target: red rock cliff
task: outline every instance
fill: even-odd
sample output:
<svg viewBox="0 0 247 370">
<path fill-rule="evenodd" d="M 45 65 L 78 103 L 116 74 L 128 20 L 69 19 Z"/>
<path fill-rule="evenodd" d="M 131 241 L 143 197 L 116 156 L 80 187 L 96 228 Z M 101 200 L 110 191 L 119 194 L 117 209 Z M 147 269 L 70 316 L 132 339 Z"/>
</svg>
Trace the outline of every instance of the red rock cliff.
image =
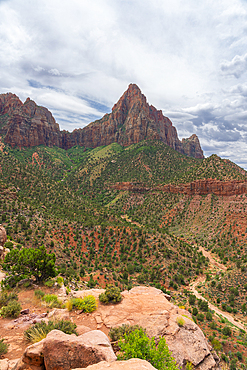
<svg viewBox="0 0 247 370">
<path fill-rule="evenodd" d="M 152 191 L 171 192 L 169 193 L 192 195 L 201 195 L 214 194 L 220 196 L 226 196 L 239 195 L 247 193 L 247 182 L 237 181 L 238 180 L 221 181 L 213 179 L 208 179 L 204 180 L 196 180 L 190 183 L 177 185 L 169 184 L 153 188 L 146 187 L 142 184 L 129 182 L 119 182 L 111 186 L 112 189 L 136 192 L 144 193 L 142 192 Z"/>
<path fill-rule="evenodd" d="M 58 125 L 50 112 L 46 108 L 37 106 L 36 103 L 28 98 L 24 104 L 13 94 L 0 95 L 0 112 L 8 113 L 6 119 L 6 123 L 0 132 L 5 135 L 4 142 L 12 146 L 27 147 L 40 145 L 53 146 L 53 145 L 60 146 L 60 130 Z"/>
<path fill-rule="evenodd" d="M 55 145 L 62 148 L 67 149 L 77 145 L 94 148 L 98 146 L 107 145 L 116 142 L 123 146 L 127 146 L 141 141 L 145 139 L 160 140 L 174 149 L 183 154 L 197 158 L 204 158 L 203 153 L 198 139 L 196 135 L 192 135 L 189 139 L 185 139 L 181 142 L 178 138 L 176 129 L 168 118 L 163 115 L 161 111 L 148 104 L 145 97 L 137 85 L 131 83 L 127 90 L 113 107 L 111 113 L 106 115 L 101 119 L 91 123 L 82 129 L 77 129 L 70 133 L 66 131 L 60 131 L 58 125 L 55 121 L 51 113 L 45 108 L 37 106 L 34 102 L 29 99 L 23 104 L 14 94 L 6 94 L 0 95 L 0 118 L 5 116 L 6 122 L 4 128 L 0 129 L 0 133 L 5 135 L 4 142 L 14 146 L 34 146 L 42 144 L 49 146 Z M 3 114 L 8 113 L 8 118 Z"/>
<path fill-rule="evenodd" d="M 63 137 L 63 146 L 69 148 L 75 145 L 80 145 L 94 148 L 98 146 L 110 144 L 115 141 L 121 145 L 126 146 L 137 143 L 145 139 L 155 140 L 160 140 L 179 152 L 197 158 L 204 158 L 202 150 L 198 139 L 196 135 L 192 135 L 192 137 L 181 142 L 178 138 L 176 129 L 168 118 L 163 115 L 162 111 L 155 108 L 147 103 L 146 98 L 141 92 L 138 86 L 134 84 L 130 84 L 127 90 L 113 107 L 111 114 L 106 114 L 103 118 L 92 123 L 82 129 L 74 130 L 71 134 L 64 132 Z"/>
</svg>

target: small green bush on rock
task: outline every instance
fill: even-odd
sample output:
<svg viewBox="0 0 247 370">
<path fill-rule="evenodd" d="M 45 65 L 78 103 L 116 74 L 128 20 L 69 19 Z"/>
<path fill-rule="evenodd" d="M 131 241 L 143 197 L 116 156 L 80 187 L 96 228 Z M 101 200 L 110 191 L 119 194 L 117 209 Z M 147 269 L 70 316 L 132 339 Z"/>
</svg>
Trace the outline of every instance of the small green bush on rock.
<svg viewBox="0 0 247 370">
<path fill-rule="evenodd" d="M 136 325 L 131 325 L 133 326 L 126 324 L 121 325 L 123 326 L 111 328 L 109 332 L 109 335 L 111 339 L 111 341 L 117 341 L 121 338 L 123 338 L 125 334 L 128 335 L 132 332 L 138 329 L 140 329 L 140 326 Z"/>
<path fill-rule="evenodd" d="M 99 298 L 100 302 L 105 304 L 112 303 L 117 303 L 121 301 L 122 299 L 121 293 L 119 288 L 113 285 L 109 285 L 108 287 L 107 285 L 105 292 L 99 295 Z"/>
<path fill-rule="evenodd" d="M 176 321 L 179 327 L 183 327 L 185 323 L 184 319 L 180 316 L 181 317 L 177 317 Z"/>
<path fill-rule="evenodd" d="M 124 340 L 120 339 L 119 344 L 120 349 L 121 353 L 118 357 L 118 359 L 123 360 L 127 360 L 131 358 L 137 358 L 144 359 L 152 364 L 156 369 L 161 370 L 178 370 L 176 363 L 169 350 L 164 338 L 160 338 L 158 342 L 157 347 L 154 338 L 149 339 L 145 332 L 141 327 L 132 332 L 124 335 Z"/>
</svg>

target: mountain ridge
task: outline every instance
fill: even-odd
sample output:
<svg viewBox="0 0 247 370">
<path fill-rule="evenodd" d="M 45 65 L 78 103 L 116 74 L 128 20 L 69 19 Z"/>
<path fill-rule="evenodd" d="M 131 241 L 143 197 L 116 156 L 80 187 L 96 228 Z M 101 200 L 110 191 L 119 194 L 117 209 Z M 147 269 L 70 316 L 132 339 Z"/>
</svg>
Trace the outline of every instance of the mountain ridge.
<svg viewBox="0 0 247 370">
<path fill-rule="evenodd" d="M 23 104 L 16 95 L 9 93 L 0 95 L 0 133 L 4 138 L 4 142 L 14 147 L 29 147 L 41 145 L 52 146 L 56 146 L 67 150 L 76 145 L 83 146 L 89 148 L 95 148 L 104 145 L 108 145 L 114 142 L 118 143 L 123 146 L 128 146 L 139 142 L 145 139 L 161 141 L 182 154 L 196 158 L 204 158 L 198 137 L 194 134 L 189 138 L 179 141 L 176 130 L 169 118 L 164 116 L 162 111 L 148 104 L 146 98 L 142 93 L 138 86 L 134 84 L 130 84 L 128 88 L 113 107 L 111 114 L 106 114 L 100 119 L 90 123 L 86 127 L 73 130 L 71 133 L 65 130 L 61 131 L 50 111 L 46 108 L 39 106 L 29 98 Z"/>
</svg>

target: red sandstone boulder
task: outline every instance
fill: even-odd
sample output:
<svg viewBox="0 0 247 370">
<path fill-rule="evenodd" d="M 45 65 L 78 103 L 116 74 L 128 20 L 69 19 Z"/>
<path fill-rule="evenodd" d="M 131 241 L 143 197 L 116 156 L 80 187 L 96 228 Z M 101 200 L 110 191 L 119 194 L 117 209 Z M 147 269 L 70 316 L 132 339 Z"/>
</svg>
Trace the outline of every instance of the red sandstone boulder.
<svg viewBox="0 0 247 370">
<path fill-rule="evenodd" d="M 89 370 L 106 370 L 104 369 L 111 370 L 153 370 L 157 369 L 155 368 L 148 362 L 144 360 L 134 358 L 136 359 L 132 359 L 125 361 L 118 361 L 110 363 L 103 361 L 97 364 L 88 366 L 86 369 Z M 83 370 L 81 369 L 73 369 L 76 370 Z"/>
<path fill-rule="evenodd" d="M 89 365 L 97 363 L 103 360 L 108 362 L 115 361 L 116 357 L 113 351 L 108 338 L 103 332 L 94 330 L 77 337 L 74 335 L 68 335 L 56 330 L 51 331 L 44 342 L 43 348 L 44 362 L 46 370 L 70 370 L 71 368 L 82 367 L 86 367 Z"/>
<path fill-rule="evenodd" d="M 27 347 L 22 357 L 16 365 L 13 370 L 69 370 L 73 368 L 80 367 L 84 368 L 90 365 L 102 361 L 106 361 L 109 363 L 116 360 L 116 358 L 108 338 L 102 331 L 96 330 L 91 331 L 79 336 L 66 334 L 58 330 L 53 330 L 48 334 L 46 338 L 39 342 Z"/>
</svg>

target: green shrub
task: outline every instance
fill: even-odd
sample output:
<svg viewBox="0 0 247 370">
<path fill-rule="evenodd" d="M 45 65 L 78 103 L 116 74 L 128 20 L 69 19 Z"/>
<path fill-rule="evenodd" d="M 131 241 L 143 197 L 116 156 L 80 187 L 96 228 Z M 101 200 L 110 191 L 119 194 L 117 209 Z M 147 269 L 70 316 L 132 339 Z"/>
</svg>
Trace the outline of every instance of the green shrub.
<svg viewBox="0 0 247 370">
<path fill-rule="evenodd" d="M 91 295 L 84 297 L 83 302 L 83 308 L 84 312 L 89 313 L 95 311 L 97 308 L 97 303 L 95 297 Z"/>
<path fill-rule="evenodd" d="M 204 320 L 204 316 L 203 313 L 199 313 L 197 314 L 197 318 L 199 321 L 203 321 Z"/>
<path fill-rule="evenodd" d="M 225 326 L 222 331 L 223 335 L 227 336 L 231 336 L 231 328 L 229 326 Z"/>
<path fill-rule="evenodd" d="M 21 306 L 20 303 L 15 300 L 11 300 L 7 305 L 8 306 L 3 306 L 0 311 L 1 312 L 1 316 L 6 317 L 11 317 L 15 318 L 19 316 L 21 310 Z"/>
<path fill-rule="evenodd" d="M 237 351 L 236 355 L 239 361 L 241 361 L 243 358 L 243 356 L 241 352 Z"/>
<path fill-rule="evenodd" d="M 72 304 L 72 307 L 76 309 L 82 310 L 83 308 L 83 299 L 81 298 L 72 298 L 71 300 Z"/>
<path fill-rule="evenodd" d="M 109 335 L 112 341 L 117 341 L 121 338 L 123 338 L 126 333 L 127 335 L 132 332 L 136 330 L 136 329 L 140 329 L 140 326 L 136 325 L 131 325 L 133 326 L 126 324 L 121 325 L 123 326 L 111 328 L 109 332 Z"/>
<path fill-rule="evenodd" d="M 72 307 L 83 311 L 89 313 L 95 311 L 97 308 L 97 303 L 95 297 L 91 295 L 87 296 L 82 299 L 83 298 L 72 298 L 71 303 L 72 301 Z"/>
<path fill-rule="evenodd" d="M 119 344 L 120 350 L 121 352 L 117 359 L 123 360 L 127 360 L 133 358 L 137 358 L 144 359 L 152 364 L 156 369 L 161 370 L 179 370 L 167 346 L 164 338 L 160 338 L 156 347 L 154 336 L 151 340 L 147 336 L 145 332 L 142 328 L 140 328 L 133 331 L 127 335 L 126 333 L 124 336 L 124 340 L 120 339 Z"/>
<path fill-rule="evenodd" d="M 58 300 L 58 299 L 57 295 L 53 294 L 46 294 L 48 295 L 44 295 L 42 299 L 43 300 L 47 303 L 48 303 L 48 304 Z"/>
<path fill-rule="evenodd" d="M 34 293 L 36 297 L 40 299 L 44 297 L 45 294 L 46 293 L 39 289 L 37 290 L 35 290 Z"/>
<path fill-rule="evenodd" d="M 195 307 L 193 307 L 192 314 L 196 316 L 198 313 L 198 309 Z"/>
<path fill-rule="evenodd" d="M 4 248 L 7 248 L 11 250 L 13 247 L 13 243 L 11 241 L 7 241 L 4 246 L 6 247 Z"/>
<path fill-rule="evenodd" d="M 90 278 L 87 284 L 88 287 L 90 288 L 94 288 L 97 283 L 96 280 L 95 282 L 92 276 L 93 275 L 90 275 Z"/>
<path fill-rule="evenodd" d="M 6 305 L 11 301 L 15 301 L 13 300 L 17 301 L 18 300 L 18 296 L 17 293 L 13 292 L 8 294 L 7 292 L 1 291 L 0 294 L 0 308 L 4 306 L 8 306 Z"/>
<path fill-rule="evenodd" d="M 219 341 L 219 339 L 218 341 L 215 337 L 212 341 L 212 345 L 213 347 L 216 351 L 220 351 L 222 349 L 222 345 Z"/>
<path fill-rule="evenodd" d="M 57 273 L 55 268 L 55 264 L 56 258 L 54 253 L 48 254 L 44 246 L 36 248 L 32 248 L 12 249 L 5 257 L 3 264 L 2 263 L 3 270 L 7 271 L 9 275 L 2 281 L 5 286 L 14 286 L 22 279 L 35 276 L 36 282 L 44 281 L 51 277 L 55 277 Z"/>
<path fill-rule="evenodd" d="M 209 325 L 211 329 L 216 329 L 217 327 L 216 323 L 213 321 L 209 324 Z"/>
<path fill-rule="evenodd" d="M 54 281 L 53 280 L 49 280 L 45 282 L 44 285 L 50 288 L 53 287 L 54 283 Z"/>
<path fill-rule="evenodd" d="M 190 305 L 194 305 L 196 300 L 196 296 L 194 295 L 190 295 L 189 298 L 189 303 Z"/>
<path fill-rule="evenodd" d="M 180 316 L 181 317 L 177 317 L 176 321 L 179 327 L 183 327 L 185 323 L 184 319 Z"/>
<path fill-rule="evenodd" d="M 0 339 L 0 356 L 2 356 L 2 355 L 7 353 L 8 351 L 8 347 L 10 346 L 6 343 L 4 343 L 4 338 L 2 339 Z"/>
<path fill-rule="evenodd" d="M 187 362 L 186 365 L 185 370 L 193 370 L 194 368 L 193 364 L 191 362 Z"/>
<path fill-rule="evenodd" d="M 72 311 L 73 307 L 72 300 L 67 300 L 65 304 L 65 306 L 69 312 Z"/>
<path fill-rule="evenodd" d="M 200 299 L 198 299 L 198 306 L 202 311 L 207 312 L 208 310 L 208 302 L 204 300 Z"/>
<path fill-rule="evenodd" d="M 212 316 L 211 312 L 207 312 L 206 314 L 206 318 L 209 322 L 210 321 L 212 320 Z"/>
<path fill-rule="evenodd" d="M 63 277 L 59 276 L 57 278 L 57 283 L 60 288 L 62 286 L 64 282 Z"/>
<path fill-rule="evenodd" d="M 49 332 L 55 329 L 60 330 L 67 334 L 74 334 L 79 335 L 76 331 L 76 324 L 68 320 L 61 320 L 57 321 L 48 321 L 48 323 L 42 321 L 33 325 L 24 332 L 24 338 L 33 343 L 37 342 L 41 340 L 46 337 Z"/>
<path fill-rule="evenodd" d="M 119 288 L 113 285 L 109 285 L 108 287 L 107 285 L 105 292 L 99 295 L 99 301 L 105 304 L 112 303 L 117 303 L 121 301 L 122 299 L 121 293 Z"/>
<path fill-rule="evenodd" d="M 226 362 L 227 364 L 229 361 L 229 360 L 227 356 L 226 356 L 224 352 L 221 356 L 222 360 Z"/>
<path fill-rule="evenodd" d="M 43 296 L 42 300 L 46 302 L 49 307 L 54 308 L 63 308 L 63 304 L 61 300 L 58 300 L 58 299 L 57 295 L 52 294 L 48 294 Z"/>
</svg>

